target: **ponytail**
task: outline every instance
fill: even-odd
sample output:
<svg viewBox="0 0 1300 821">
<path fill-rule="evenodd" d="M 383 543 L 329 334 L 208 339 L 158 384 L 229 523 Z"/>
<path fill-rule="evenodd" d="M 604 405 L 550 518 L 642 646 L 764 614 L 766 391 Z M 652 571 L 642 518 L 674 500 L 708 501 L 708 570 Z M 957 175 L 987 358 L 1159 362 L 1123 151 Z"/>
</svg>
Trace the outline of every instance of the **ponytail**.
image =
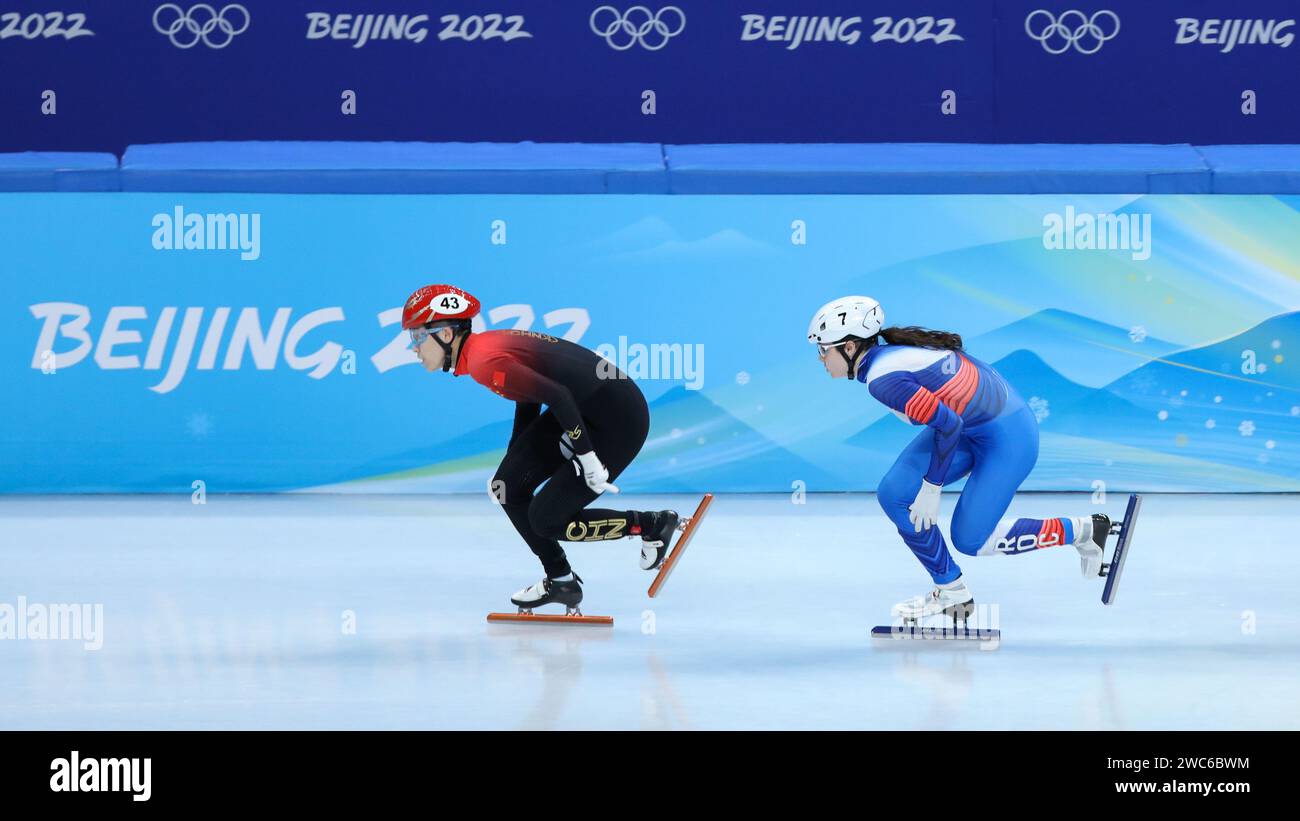
<svg viewBox="0 0 1300 821">
<path fill-rule="evenodd" d="M 962 339 L 959 334 L 950 332 L 933 330 L 915 326 L 883 328 L 878 335 L 891 345 L 904 345 L 943 350 L 958 351 L 962 350 Z"/>
</svg>

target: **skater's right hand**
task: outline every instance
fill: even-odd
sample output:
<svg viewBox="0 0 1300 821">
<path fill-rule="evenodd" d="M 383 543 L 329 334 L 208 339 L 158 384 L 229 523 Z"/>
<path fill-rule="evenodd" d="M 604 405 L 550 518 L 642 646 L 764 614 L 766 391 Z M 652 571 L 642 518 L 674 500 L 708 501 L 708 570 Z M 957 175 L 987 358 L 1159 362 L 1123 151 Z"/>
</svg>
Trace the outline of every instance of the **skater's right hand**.
<svg viewBox="0 0 1300 821">
<path fill-rule="evenodd" d="M 619 489 L 608 481 L 610 473 L 593 451 L 577 455 L 580 471 L 588 487 L 594 492 L 598 494 L 608 491 L 618 493 Z"/>
</svg>

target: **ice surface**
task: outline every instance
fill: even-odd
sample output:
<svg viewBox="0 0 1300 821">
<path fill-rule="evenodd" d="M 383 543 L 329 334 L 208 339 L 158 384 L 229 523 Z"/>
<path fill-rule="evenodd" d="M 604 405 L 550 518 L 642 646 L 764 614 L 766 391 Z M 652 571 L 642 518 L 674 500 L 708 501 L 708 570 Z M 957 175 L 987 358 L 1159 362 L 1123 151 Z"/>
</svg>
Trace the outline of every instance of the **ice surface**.
<svg viewBox="0 0 1300 821">
<path fill-rule="evenodd" d="M 898 599 L 928 590 L 928 580 L 869 495 L 810 495 L 802 506 L 781 495 L 721 496 L 660 598 L 645 597 L 652 574 L 638 570 L 635 541 L 572 545 L 569 557 L 586 582 L 585 613 L 615 615 L 615 628 L 487 625 L 488 610 L 510 610 L 508 594 L 540 578 L 540 567 L 487 496 L 286 496 L 256 497 L 124 497 L 0 498 L 0 604 L 102 603 L 103 648 L 88 651 L 80 641 L 0 639 L 0 728 L 956 728 L 1300 728 L 1300 606 L 1295 591 L 1300 497 L 1281 495 L 1147 495 L 1116 606 L 1100 605 L 1101 581 L 1082 581 L 1072 547 L 1013 557 L 959 558 L 978 602 L 997 605 L 1003 642 L 995 651 L 960 651 L 931 643 L 911 651 L 873 646 L 867 633 Z M 1012 515 L 1082 515 L 1094 509 L 1088 495 L 1026 494 L 1015 500 Z M 613 505 L 694 510 L 695 497 L 631 496 L 611 499 Z M 1103 509 L 1120 516 L 1127 497 L 1113 493 Z M 344 632 L 349 610 L 355 617 L 355 633 Z"/>
</svg>

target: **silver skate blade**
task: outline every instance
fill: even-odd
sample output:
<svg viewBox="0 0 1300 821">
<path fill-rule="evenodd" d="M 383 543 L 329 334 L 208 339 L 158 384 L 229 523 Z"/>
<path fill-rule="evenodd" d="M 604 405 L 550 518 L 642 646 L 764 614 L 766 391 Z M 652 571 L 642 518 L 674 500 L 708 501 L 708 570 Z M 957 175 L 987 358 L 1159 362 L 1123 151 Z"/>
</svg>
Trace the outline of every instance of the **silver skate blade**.
<svg viewBox="0 0 1300 821">
<path fill-rule="evenodd" d="M 871 631 L 872 644 L 876 647 L 897 647 L 911 651 L 923 649 L 995 649 L 1000 645 L 1001 637 L 1000 630 L 963 626 L 950 626 L 890 625 L 873 627 Z"/>
<path fill-rule="evenodd" d="M 1102 596 L 1102 604 L 1111 605 L 1116 601 L 1119 582 L 1127 559 L 1137 517 L 1141 508 L 1142 498 L 1141 494 L 1131 494 L 1123 521 L 1123 525 L 1107 570 L 1106 581 Z"/>
</svg>

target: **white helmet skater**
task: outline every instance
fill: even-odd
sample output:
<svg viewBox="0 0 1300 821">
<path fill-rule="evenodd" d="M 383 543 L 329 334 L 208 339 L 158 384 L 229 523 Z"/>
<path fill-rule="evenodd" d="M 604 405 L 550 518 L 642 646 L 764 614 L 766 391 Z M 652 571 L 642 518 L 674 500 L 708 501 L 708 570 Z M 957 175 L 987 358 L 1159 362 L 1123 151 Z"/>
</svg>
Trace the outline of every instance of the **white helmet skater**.
<svg viewBox="0 0 1300 821">
<path fill-rule="evenodd" d="M 854 360 L 862 351 L 857 351 L 852 358 L 842 347 L 852 339 L 867 339 L 879 333 L 884 323 L 884 313 L 878 301 L 868 296 L 845 296 L 827 303 L 816 311 L 809 325 L 808 340 L 816 345 L 823 360 L 832 348 L 837 349 L 851 371 Z M 831 375 L 840 375 L 833 371 Z"/>
<path fill-rule="evenodd" d="M 884 313 L 878 301 L 868 296 L 845 296 L 827 303 L 817 310 L 809 325 L 808 334 L 809 341 L 825 348 L 841 344 L 847 337 L 869 338 L 880 331 L 884 322 Z"/>
</svg>

